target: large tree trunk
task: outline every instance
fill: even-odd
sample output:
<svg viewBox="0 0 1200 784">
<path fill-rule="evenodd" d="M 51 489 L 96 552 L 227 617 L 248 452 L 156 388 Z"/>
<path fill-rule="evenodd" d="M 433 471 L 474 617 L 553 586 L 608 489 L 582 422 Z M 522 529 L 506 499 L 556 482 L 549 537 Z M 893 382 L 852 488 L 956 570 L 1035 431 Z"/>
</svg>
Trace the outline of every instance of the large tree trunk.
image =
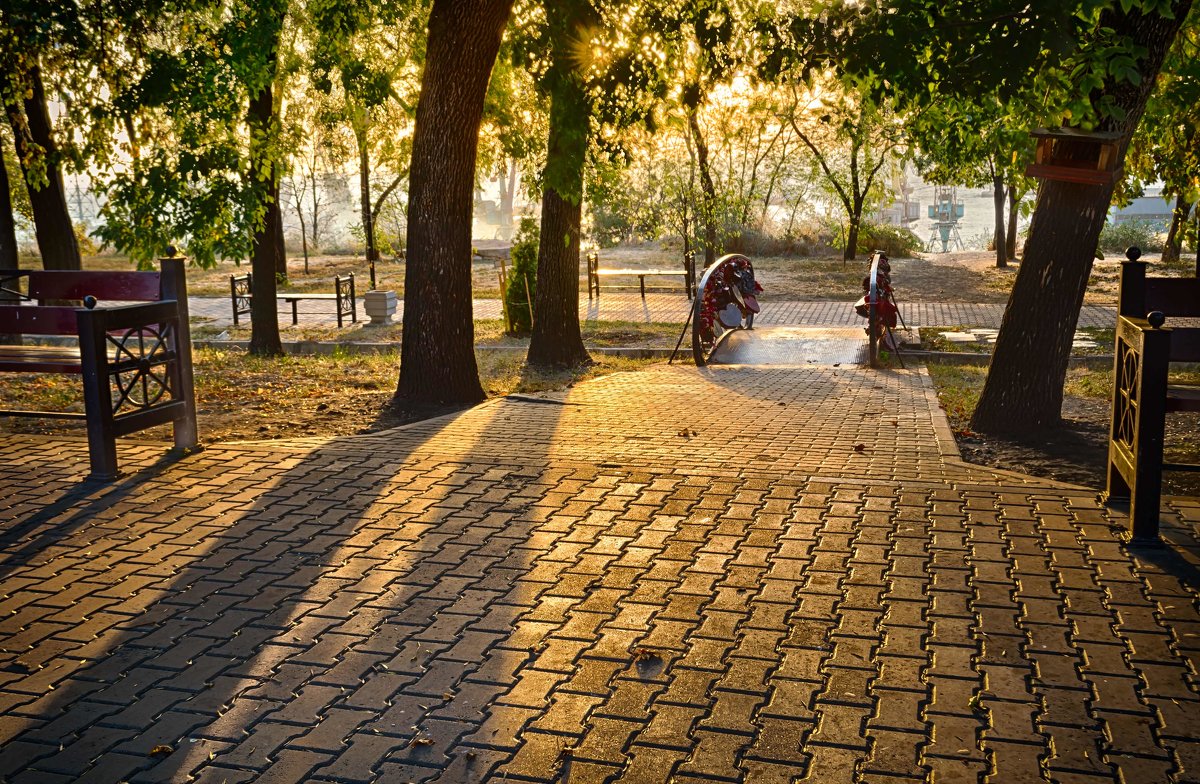
<svg viewBox="0 0 1200 784">
<path fill-rule="evenodd" d="M 716 258 L 717 233 L 716 224 L 716 195 L 708 158 L 708 148 L 698 121 L 698 106 L 690 103 L 687 108 L 687 117 L 689 129 L 695 147 L 702 192 L 702 219 L 705 236 L 705 267 L 711 266 Z"/>
<path fill-rule="evenodd" d="M 18 258 L 18 249 L 15 228 L 15 220 L 10 192 L 10 183 L 2 148 L 0 150 L 0 271 L 19 269 Z"/>
<path fill-rule="evenodd" d="M 501 227 L 511 230 L 513 223 L 513 216 L 517 171 L 517 162 L 515 158 L 509 160 L 506 174 L 501 176 L 500 183 L 500 212 L 499 219 Z"/>
<path fill-rule="evenodd" d="M 295 206 L 301 232 L 304 273 L 309 275 L 309 256 L 308 249 L 307 230 L 302 201 L 304 191 L 303 182 L 302 187 L 296 191 Z"/>
<path fill-rule="evenodd" d="M 1190 208 L 1184 195 L 1178 194 L 1172 213 L 1172 219 L 1162 254 L 1162 262 L 1171 263 L 1179 260 L 1182 249 L 1183 233 L 1183 228 L 1187 220 Z"/>
<path fill-rule="evenodd" d="M 1072 342 L 1090 273 L 1099 235 L 1105 220 L 1114 185 L 1090 186 L 1045 179 L 1039 187 L 1037 205 L 1021 264 L 1001 326 L 988 376 L 970 426 L 979 432 L 1012 433 L 1060 425 L 1064 384 Z M 1125 112 L 1124 122 L 1105 121 L 1100 128 L 1123 132 L 1125 140 L 1117 150 L 1116 167 L 1124 161 L 1129 138 L 1141 116 L 1165 56 L 1191 5 L 1191 0 L 1177 0 L 1172 4 L 1173 18 L 1112 10 L 1103 12 L 1099 23 L 1147 50 L 1138 65 L 1141 76 L 1139 84 L 1109 82 L 1095 99 L 1110 97 L 1117 108 Z M 1094 155 L 1094 149 L 1065 150 L 1077 157 Z"/>
<path fill-rule="evenodd" d="M 553 96 L 551 108 L 546 170 L 557 174 L 555 188 L 548 183 L 543 192 L 537 278 L 532 334 L 527 358 L 529 365 L 558 367 L 577 366 L 591 361 L 582 341 L 578 312 L 581 200 L 588 139 L 589 108 L 581 86 L 568 76 L 566 82 Z"/>
<path fill-rule="evenodd" d="M 13 127 L 17 153 L 28 190 L 35 224 L 35 234 L 44 270 L 81 270 L 81 259 L 72 221 L 68 211 L 60 166 L 60 153 L 53 137 L 53 130 L 39 68 L 35 67 L 30 70 L 30 94 L 23 100 L 24 115 L 14 106 L 8 106 L 9 118 Z M 34 152 L 28 148 L 31 143 L 42 149 L 45 181 L 41 183 L 36 173 L 31 179 L 30 166 Z"/>
<path fill-rule="evenodd" d="M 1005 229 L 1006 231 L 1006 191 L 1003 177 L 998 174 L 993 174 L 994 224 L 995 228 L 994 241 L 996 261 L 996 268 L 1006 268 L 1008 255 Z"/>
<path fill-rule="evenodd" d="M 0 274 L 20 269 L 15 228 L 15 221 L 10 194 L 10 184 L 2 148 L 0 148 Z M 12 345 L 21 341 L 21 336 L 4 333 L 0 333 L 0 343 Z M 7 291 L 0 291 L 0 304 L 16 304 L 18 297 Z"/>
<path fill-rule="evenodd" d="M 435 0 L 429 18 L 425 68 L 416 115 L 410 173 L 405 290 L 401 365 L 396 399 L 403 405 L 470 405 L 484 400 L 474 353 L 471 289 L 471 227 L 478 135 L 484 96 L 513 0 Z"/>
<path fill-rule="evenodd" d="M 861 226 L 861 217 L 863 206 L 862 200 L 856 195 L 854 203 L 849 212 L 847 234 L 843 257 L 844 263 L 855 259 L 857 255 L 858 240 Z"/>
<path fill-rule="evenodd" d="M 1016 253 L 1019 213 L 1019 205 L 1022 194 L 1018 193 L 1016 186 L 1009 184 L 1008 189 L 1009 204 L 1008 217 L 1008 223 L 1006 235 L 1006 255 L 1008 261 L 1015 261 Z"/>
<path fill-rule="evenodd" d="M 272 356 L 283 354 L 278 324 L 277 295 L 277 274 L 279 257 L 283 255 L 282 218 L 279 202 L 278 173 L 271 155 L 269 142 L 275 118 L 272 85 L 269 81 L 257 94 L 250 99 L 248 115 L 251 137 L 250 169 L 253 173 L 268 171 L 268 181 L 256 183 L 266 208 L 262 223 L 255 228 L 252 240 L 252 255 L 251 266 L 253 277 L 250 353 L 261 356 Z"/>
<path fill-rule="evenodd" d="M 359 156 L 361 216 L 364 232 L 367 261 L 374 261 L 378 259 L 375 235 L 375 223 L 370 190 L 370 170 L 369 153 L 366 130 L 355 127 L 355 135 Z"/>
</svg>

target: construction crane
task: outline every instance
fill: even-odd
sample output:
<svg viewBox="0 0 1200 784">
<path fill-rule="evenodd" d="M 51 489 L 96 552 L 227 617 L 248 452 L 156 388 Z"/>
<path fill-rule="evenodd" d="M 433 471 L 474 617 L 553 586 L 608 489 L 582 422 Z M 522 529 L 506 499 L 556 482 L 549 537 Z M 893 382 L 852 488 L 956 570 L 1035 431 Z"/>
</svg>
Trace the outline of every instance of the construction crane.
<svg viewBox="0 0 1200 784">
<path fill-rule="evenodd" d="M 958 222 L 964 215 L 964 204 L 957 199 L 956 187 L 952 186 L 935 186 L 933 203 L 928 208 L 928 217 L 934 221 L 926 248 L 926 252 L 933 252 L 940 241 L 942 254 L 952 249 L 957 250 L 965 249 L 960 233 Z"/>
</svg>

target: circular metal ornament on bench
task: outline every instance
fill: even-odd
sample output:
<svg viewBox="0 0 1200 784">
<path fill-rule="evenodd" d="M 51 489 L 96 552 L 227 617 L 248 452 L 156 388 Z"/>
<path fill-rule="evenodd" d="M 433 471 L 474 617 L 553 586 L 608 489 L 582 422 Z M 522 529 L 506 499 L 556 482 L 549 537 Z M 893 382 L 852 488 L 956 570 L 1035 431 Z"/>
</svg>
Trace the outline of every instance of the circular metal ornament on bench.
<svg viewBox="0 0 1200 784">
<path fill-rule="evenodd" d="M 164 395 L 173 396 L 170 363 L 174 358 L 170 345 L 170 325 L 160 325 L 129 329 L 120 337 L 108 336 L 108 340 L 113 349 L 111 381 L 113 389 L 113 413 L 125 406 L 136 409 L 148 408 L 163 399 Z"/>
</svg>

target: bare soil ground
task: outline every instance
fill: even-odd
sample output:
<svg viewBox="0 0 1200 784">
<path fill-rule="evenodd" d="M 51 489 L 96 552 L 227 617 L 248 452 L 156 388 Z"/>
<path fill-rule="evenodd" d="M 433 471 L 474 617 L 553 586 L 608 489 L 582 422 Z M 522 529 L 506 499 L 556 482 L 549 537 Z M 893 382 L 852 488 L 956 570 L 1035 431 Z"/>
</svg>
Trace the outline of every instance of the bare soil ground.
<svg viewBox="0 0 1200 784">
<path fill-rule="evenodd" d="M 310 256 L 306 273 L 303 257 L 288 256 L 289 282 L 279 288 L 281 292 L 333 292 L 335 276 L 354 273 L 357 292 L 361 294 L 370 288 L 369 264 L 361 256 Z M 211 268 L 189 267 L 187 271 L 188 292 L 193 295 L 228 296 L 230 292 L 229 276 L 249 273 L 249 263 L 238 265 L 231 261 L 223 261 Z M 497 274 L 500 266 L 491 260 L 475 261 L 472 266 L 473 295 L 480 298 L 497 298 L 499 294 Z M 383 260 L 376 264 L 377 287 L 382 290 L 394 290 L 403 298 L 404 284 L 404 261 Z M 132 270 L 128 259 L 112 256 L 93 256 L 84 260 L 84 269 L 111 270 Z M 34 266 L 22 260 L 22 267 Z"/>
<path fill-rule="evenodd" d="M 949 418 L 962 456 L 970 462 L 1058 480 L 1102 491 L 1105 487 L 1112 372 L 1075 368 L 1070 371 L 1065 390 L 1062 427 L 1018 438 L 1007 439 L 975 433 L 969 429 L 969 421 L 985 376 L 985 368 L 964 366 L 931 364 L 929 368 L 938 390 L 939 399 Z M 1173 414 L 1168 416 L 1165 437 L 1167 461 L 1200 463 L 1200 414 Z M 1200 495 L 1200 473 L 1164 473 L 1163 492 L 1176 495 Z M 1195 383 L 1200 374 L 1193 372 L 1175 376 L 1177 383 Z"/>
</svg>

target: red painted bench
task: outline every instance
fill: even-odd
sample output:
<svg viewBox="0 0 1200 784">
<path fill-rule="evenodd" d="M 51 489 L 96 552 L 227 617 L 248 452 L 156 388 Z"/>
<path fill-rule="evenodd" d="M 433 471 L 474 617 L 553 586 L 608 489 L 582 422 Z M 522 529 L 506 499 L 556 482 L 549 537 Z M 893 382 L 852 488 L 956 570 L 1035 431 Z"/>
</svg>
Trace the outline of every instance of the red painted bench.
<svg viewBox="0 0 1200 784">
<path fill-rule="evenodd" d="M 184 260 L 175 257 L 162 259 L 160 272 L 86 271 L 21 271 L 0 273 L 0 288 L 22 304 L 0 304 L 0 335 L 56 336 L 74 335 L 79 346 L 0 345 L 0 372 L 79 374 L 83 379 L 85 413 L 14 410 L 0 410 L 0 416 L 23 416 L 85 419 L 87 428 L 91 478 L 111 481 L 118 476 L 115 438 L 158 425 L 172 422 L 176 447 L 190 449 L 198 445 Z M 65 301 L 82 302 L 84 306 L 57 304 Z"/>
</svg>

